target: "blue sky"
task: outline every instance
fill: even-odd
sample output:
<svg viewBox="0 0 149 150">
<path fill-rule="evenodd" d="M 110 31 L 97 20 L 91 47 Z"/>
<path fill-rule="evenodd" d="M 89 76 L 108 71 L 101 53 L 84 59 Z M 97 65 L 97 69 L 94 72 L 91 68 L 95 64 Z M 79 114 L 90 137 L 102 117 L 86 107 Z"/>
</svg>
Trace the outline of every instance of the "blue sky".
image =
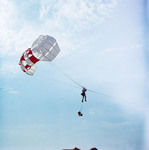
<svg viewBox="0 0 149 150">
<path fill-rule="evenodd" d="M 59 150 L 65 148 L 71 148 L 78 147 L 83 150 L 89 150 L 92 146 L 102 150 L 148 150 L 149 146 L 148 142 L 149 138 L 148 101 L 148 95 L 147 91 L 148 83 L 147 77 L 148 73 L 148 63 L 147 59 L 148 47 L 147 45 L 148 33 L 147 27 L 148 23 L 148 1 L 130 0 L 105 0 L 96 0 L 92 1 L 88 0 L 77 0 L 73 1 L 55 0 L 28 0 L 24 1 L 14 0 L 0 0 L 0 17 L 2 18 L 0 24 L 0 114 L 0 150 Z M 60 54 L 52 63 L 57 66 L 69 76 L 80 84 L 96 92 L 87 91 L 87 103 L 81 104 L 81 88 L 75 84 L 60 71 L 47 62 L 37 62 L 37 70 L 33 76 L 26 75 L 20 68 L 18 64 L 21 55 L 26 49 L 30 47 L 34 40 L 41 34 L 46 35 L 50 35 L 56 38 L 61 50 Z M 82 106 L 83 117 L 78 117 L 77 113 Z M 100 95 L 98 92 L 100 92 L 109 96 Z"/>
</svg>

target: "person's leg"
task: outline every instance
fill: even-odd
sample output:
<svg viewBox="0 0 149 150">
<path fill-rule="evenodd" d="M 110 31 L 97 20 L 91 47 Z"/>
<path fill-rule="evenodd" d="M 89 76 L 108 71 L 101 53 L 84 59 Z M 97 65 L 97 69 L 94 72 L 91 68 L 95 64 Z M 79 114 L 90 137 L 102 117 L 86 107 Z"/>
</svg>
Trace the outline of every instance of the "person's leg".
<svg viewBox="0 0 149 150">
<path fill-rule="evenodd" d="M 86 94 L 85 97 L 85 101 L 87 101 L 86 98 Z"/>
<path fill-rule="evenodd" d="M 82 101 L 83 103 L 84 96 L 82 97 Z"/>
</svg>

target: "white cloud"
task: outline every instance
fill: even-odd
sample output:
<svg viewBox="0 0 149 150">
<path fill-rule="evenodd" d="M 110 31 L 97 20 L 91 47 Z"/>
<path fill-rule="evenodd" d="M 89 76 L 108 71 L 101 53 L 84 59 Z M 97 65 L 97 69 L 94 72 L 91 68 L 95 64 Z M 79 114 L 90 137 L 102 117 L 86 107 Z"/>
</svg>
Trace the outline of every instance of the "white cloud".
<svg viewBox="0 0 149 150">
<path fill-rule="evenodd" d="M 75 44 L 70 39 L 73 35 L 72 31 L 77 30 L 81 30 L 92 27 L 94 25 L 100 24 L 102 22 L 109 16 L 111 15 L 111 12 L 118 3 L 114 0 L 109 0 L 105 2 L 99 1 L 97 0 L 93 2 L 87 0 L 79 1 L 80 0 L 74 1 L 66 1 L 62 0 L 58 1 L 53 1 L 53 2 L 45 0 L 41 2 L 41 7 L 39 16 L 37 15 L 36 21 L 40 18 L 39 22 L 31 22 L 26 18 L 21 18 L 25 16 L 19 12 L 22 9 L 19 7 L 25 7 L 22 5 L 18 5 L 8 0 L 0 0 L 0 17 L 3 18 L 0 23 L 0 51 L 1 57 L 5 55 L 14 55 L 19 53 L 23 49 L 28 48 L 35 38 L 42 34 L 52 34 L 57 37 L 64 37 L 62 38 L 58 38 L 61 43 L 66 43 L 63 45 L 65 50 L 68 49 L 68 52 L 64 51 L 68 54 L 70 50 Z M 69 43 L 71 43 L 71 48 Z M 27 5 L 26 3 L 23 5 Z"/>
<path fill-rule="evenodd" d="M 8 91 L 9 94 L 18 94 L 20 92 L 16 91 Z"/>
<path fill-rule="evenodd" d="M 66 0 L 68 1 L 61 0 L 57 1 L 53 1 L 43 0 L 45 1 L 41 1 L 40 17 L 41 25 L 41 30 L 45 33 L 50 30 L 50 32 L 58 41 L 62 50 L 60 54 L 62 56 L 68 55 L 76 49 L 79 48 L 80 44 L 84 42 L 84 39 L 78 39 L 78 35 L 75 35 L 80 31 L 84 31 L 102 23 L 106 19 L 112 15 L 112 12 L 117 5 L 117 1 L 113 0 L 109 0 L 105 2 L 103 2 L 99 0 L 95 0 L 94 2 L 87 0 L 79 1 L 81 0 L 71 1 Z"/>
<path fill-rule="evenodd" d="M 46 1 L 41 1 L 40 19 L 45 22 L 51 22 L 51 24 L 53 23 L 56 27 L 65 29 L 65 27 L 67 27 L 66 29 L 71 31 L 76 30 L 80 30 L 92 27 L 103 22 L 106 18 L 111 16 L 113 10 L 117 5 L 117 1 L 115 0 L 109 0 L 105 2 L 104 2 L 100 0 L 96 0 L 93 2 L 89 0 L 87 0 L 79 1 L 81 0 L 71 1 L 66 0 L 68 1 L 61 0 L 58 2 L 56 1 L 52 3 L 50 1 L 44 0 Z"/>
<path fill-rule="evenodd" d="M 2 18 L 0 24 L 0 31 L 1 31 L 6 28 L 8 29 L 10 27 L 11 29 L 14 25 L 15 27 L 16 21 L 15 23 L 17 15 L 17 10 L 15 6 L 11 1 L 5 0 L 0 0 L 0 18 Z M 7 34 L 6 32 L 5 34 Z M 4 32 L 3 33 L 4 35 Z"/>
<path fill-rule="evenodd" d="M 2 18 L 0 22 L 0 34 L 1 32 L 0 37 L 0 54 L 6 53 L 9 51 L 7 50 L 8 48 L 10 52 L 11 46 L 12 48 L 10 40 L 14 32 L 13 31 L 13 27 L 15 24 L 15 20 L 16 20 L 15 16 L 16 12 L 16 8 L 12 3 L 7 0 L 6 1 L 4 0 L 0 0 L 0 18 Z"/>
<path fill-rule="evenodd" d="M 97 55 L 105 54 L 113 51 L 118 51 L 131 50 L 142 48 L 145 46 L 142 44 L 136 44 L 138 45 L 133 45 L 124 47 L 116 48 L 107 48 L 98 52 Z"/>
<path fill-rule="evenodd" d="M 27 30 L 27 25 L 24 30 L 24 26 L 22 25 L 22 29 L 19 31 L 18 27 L 21 23 L 22 24 L 19 20 L 20 20 L 18 16 L 19 16 L 19 12 L 16 10 L 18 10 L 16 5 L 11 1 L 5 0 L 0 0 L 0 18 L 2 18 L 0 24 L 0 55 L 1 57 L 10 55 L 14 55 L 18 53 L 19 49 L 23 47 L 27 42 L 26 43 L 25 39 L 29 39 L 29 34 L 27 38 L 25 35 L 27 34 L 25 34 Z M 23 43 L 22 41 L 23 38 Z"/>
<path fill-rule="evenodd" d="M 4 85 L 3 90 L 4 92 L 10 94 L 14 94 L 14 95 L 19 93 L 19 91 L 14 89 L 14 88 L 10 86 L 12 85 Z"/>
</svg>

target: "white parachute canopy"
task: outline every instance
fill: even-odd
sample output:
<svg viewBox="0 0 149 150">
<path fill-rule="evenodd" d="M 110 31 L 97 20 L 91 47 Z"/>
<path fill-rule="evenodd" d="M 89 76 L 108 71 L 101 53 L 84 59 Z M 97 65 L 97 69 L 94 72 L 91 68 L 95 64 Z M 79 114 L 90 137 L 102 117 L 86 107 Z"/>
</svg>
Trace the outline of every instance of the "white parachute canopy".
<svg viewBox="0 0 149 150">
<path fill-rule="evenodd" d="M 33 43 L 31 47 L 31 48 L 28 49 L 23 53 L 21 59 L 20 57 L 20 61 L 19 65 L 20 65 L 22 70 L 28 74 L 31 75 L 33 75 L 36 70 L 36 68 L 35 63 L 39 61 L 51 61 L 57 56 L 60 51 L 60 49 L 56 41 L 56 39 L 48 35 L 40 35 Z"/>
<path fill-rule="evenodd" d="M 56 41 L 53 37 L 46 35 L 47 36 L 41 35 L 33 42 L 33 43 L 31 47 L 31 49 L 33 53 L 34 56 L 41 61 L 51 61 L 57 56 L 60 51 L 60 49 Z"/>
</svg>

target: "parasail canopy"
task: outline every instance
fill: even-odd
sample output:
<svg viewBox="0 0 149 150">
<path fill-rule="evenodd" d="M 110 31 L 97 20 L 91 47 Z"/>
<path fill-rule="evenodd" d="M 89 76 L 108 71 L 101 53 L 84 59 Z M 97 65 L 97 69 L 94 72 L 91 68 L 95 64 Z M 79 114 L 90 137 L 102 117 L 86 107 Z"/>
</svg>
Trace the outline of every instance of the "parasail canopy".
<svg viewBox="0 0 149 150">
<path fill-rule="evenodd" d="M 57 42 L 56 43 L 56 39 L 48 35 L 40 35 L 33 43 L 30 49 L 29 47 L 22 55 L 20 59 L 19 65 L 20 65 L 22 70 L 28 74 L 31 75 L 33 75 L 36 70 L 36 68 L 35 64 L 39 61 L 51 61 L 57 56 L 60 51 L 60 49 Z"/>
</svg>

